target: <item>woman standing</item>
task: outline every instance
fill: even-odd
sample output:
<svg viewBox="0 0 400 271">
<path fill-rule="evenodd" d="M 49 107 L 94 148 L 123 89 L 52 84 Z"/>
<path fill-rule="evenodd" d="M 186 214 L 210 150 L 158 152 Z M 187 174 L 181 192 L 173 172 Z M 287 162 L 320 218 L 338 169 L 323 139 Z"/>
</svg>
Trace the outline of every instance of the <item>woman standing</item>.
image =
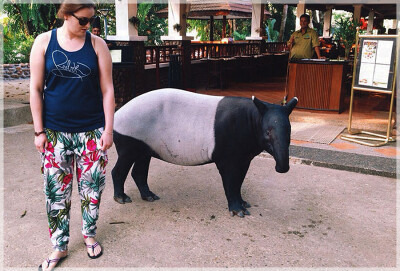
<svg viewBox="0 0 400 271">
<path fill-rule="evenodd" d="M 80 4 L 67 0 L 61 6 L 57 14 L 60 19 L 65 19 L 62 27 L 39 35 L 33 44 L 30 60 L 31 79 L 30 84 L 30 103 L 34 122 L 35 136 L 34 143 L 42 158 L 42 170 L 44 178 L 44 188 L 50 236 L 54 251 L 39 267 L 39 270 L 51 270 L 68 254 L 67 247 L 69 240 L 69 223 L 73 174 L 75 169 L 81 202 L 82 218 L 82 232 L 89 258 L 97 258 L 102 255 L 102 247 L 95 241 L 96 223 L 98 218 L 101 195 L 105 185 L 105 167 L 107 163 L 106 150 L 112 146 L 113 140 L 114 91 L 112 81 L 112 63 L 110 53 L 103 39 L 87 32 L 94 19 L 95 7 L 93 3 Z"/>
</svg>

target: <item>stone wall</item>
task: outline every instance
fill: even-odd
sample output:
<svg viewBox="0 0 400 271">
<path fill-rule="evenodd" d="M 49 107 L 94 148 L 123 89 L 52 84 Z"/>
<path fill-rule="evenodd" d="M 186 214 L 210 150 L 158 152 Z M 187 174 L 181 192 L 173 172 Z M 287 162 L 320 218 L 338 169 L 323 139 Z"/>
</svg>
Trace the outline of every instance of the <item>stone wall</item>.
<svg viewBox="0 0 400 271">
<path fill-rule="evenodd" d="M 29 63 L 23 63 L 19 64 L 6 64 L 0 65 L 3 72 L 2 76 L 5 80 L 18 79 L 29 78 L 30 74 Z"/>
</svg>

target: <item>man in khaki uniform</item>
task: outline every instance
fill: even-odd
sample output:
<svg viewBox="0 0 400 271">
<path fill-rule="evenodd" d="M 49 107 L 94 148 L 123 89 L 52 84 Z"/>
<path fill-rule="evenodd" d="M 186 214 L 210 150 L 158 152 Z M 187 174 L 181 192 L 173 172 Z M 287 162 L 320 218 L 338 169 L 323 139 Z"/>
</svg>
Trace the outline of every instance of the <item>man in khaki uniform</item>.
<svg viewBox="0 0 400 271">
<path fill-rule="evenodd" d="M 306 14 L 302 14 L 300 18 L 300 22 L 301 30 L 296 31 L 292 34 L 288 43 L 290 51 L 290 59 L 295 59 L 312 58 L 315 49 L 318 59 L 322 58 L 320 54 L 318 36 L 315 30 L 312 29 L 308 26 L 310 22 L 310 16 Z"/>
</svg>

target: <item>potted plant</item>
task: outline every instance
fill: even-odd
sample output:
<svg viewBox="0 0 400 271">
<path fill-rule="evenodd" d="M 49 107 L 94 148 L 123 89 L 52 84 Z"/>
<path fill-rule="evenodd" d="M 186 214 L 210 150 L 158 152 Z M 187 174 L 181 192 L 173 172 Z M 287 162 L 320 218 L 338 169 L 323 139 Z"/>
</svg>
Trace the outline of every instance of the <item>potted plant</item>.
<svg viewBox="0 0 400 271">
<path fill-rule="evenodd" d="M 131 22 L 133 26 L 134 26 L 137 30 L 140 24 L 140 22 L 139 18 L 138 18 L 134 16 L 132 16 L 129 20 L 130 24 Z"/>
<path fill-rule="evenodd" d="M 352 18 L 344 17 L 340 17 L 336 24 L 336 29 L 335 33 L 336 39 L 338 39 L 341 45 L 343 45 L 345 50 L 345 59 L 348 60 L 349 58 L 350 51 L 356 39 L 357 28 L 360 24 L 356 22 L 354 22 Z"/>
<path fill-rule="evenodd" d="M 182 26 L 181 25 L 177 23 L 178 24 L 174 24 L 173 27 L 178 33 L 182 28 Z"/>
</svg>

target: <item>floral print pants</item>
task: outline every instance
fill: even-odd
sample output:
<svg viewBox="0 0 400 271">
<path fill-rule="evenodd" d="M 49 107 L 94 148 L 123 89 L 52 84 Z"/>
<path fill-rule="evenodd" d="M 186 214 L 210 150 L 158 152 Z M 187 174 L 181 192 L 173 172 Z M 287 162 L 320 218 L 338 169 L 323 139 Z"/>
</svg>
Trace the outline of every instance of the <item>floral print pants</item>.
<svg viewBox="0 0 400 271">
<path fill-rule="evenodd" d="M 69 226 L 71 202 L 72 182 L 75 164 L 78 185 L 78 189 L 81 201 L 82 221 L 82 234 L 86 237 L 94 237 L 96 232 L 96 223 L 99 213 L 99 207 L 101 195 L 105 185 L 105 168 L 108 160 L 106 152 L 100 149 L 100 138 L 102 134 L 103 127 L 89 132 L 77 133 L 68 133 L 60 132 L 49 129 L 45 129 L 49 144 L 42 155 L 42 171 L 44 179 L 44 191 L 46 198 L 46 205 L 49 227 L 50 238 L 55 250 L 66 251 L 69 240 Z"/>
</svg>

